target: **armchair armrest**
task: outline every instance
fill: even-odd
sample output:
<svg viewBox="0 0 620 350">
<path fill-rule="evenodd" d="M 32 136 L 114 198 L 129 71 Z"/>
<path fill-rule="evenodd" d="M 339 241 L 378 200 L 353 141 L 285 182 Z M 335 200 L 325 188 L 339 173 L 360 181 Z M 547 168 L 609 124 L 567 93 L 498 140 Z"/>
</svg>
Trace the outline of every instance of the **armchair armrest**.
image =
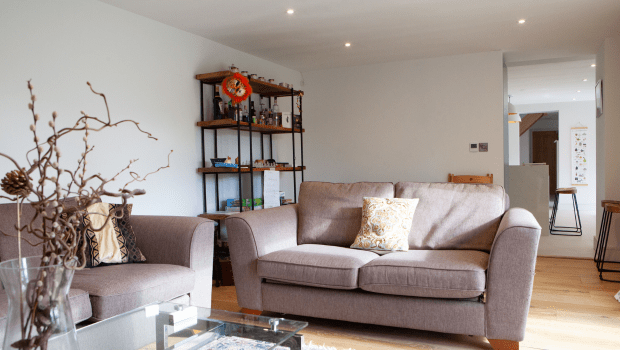
<svg viewBox="0 0 620 350">
<path fill-rule="evenodd" d="M 195 271 L 195 283 L 194 288 L 190 295 L 190 304 L 210 308 L 211 300 L 214 233 L 214 224 L 211 220 L 195 217 L 161 216 L 149 216 L 131 215 L 131 224 L 135 233 L 138 246 L 147 259 L 147 263 L 178 265 L 188 267 Z"/>
<path fill-rule="evenodd" d="M 504 214 L 491 249 L 487 274 L 487 296 L 485 305 L 487 338 L 517 341 L 523 340 L 530 303 L 534 278 L 536 258 L 541 231 L 541 227 L 530 212 L 521 208 L 512 208 Z"/>
<path fill-rule="evenodd" d="M 298 205 L 294 204 L 276 208 L 245 212 L 231 216 L 225 220 L 228 237 L 232 265 L 236 288 L 238 303 L 241 307 L 254 310 L 262 310 L 262 302 L 261 279 L 257 273 L 257 260 L 261 257 L 272 252 L 287 248 L 297 246 L 297 239 Z"/>
</svg>

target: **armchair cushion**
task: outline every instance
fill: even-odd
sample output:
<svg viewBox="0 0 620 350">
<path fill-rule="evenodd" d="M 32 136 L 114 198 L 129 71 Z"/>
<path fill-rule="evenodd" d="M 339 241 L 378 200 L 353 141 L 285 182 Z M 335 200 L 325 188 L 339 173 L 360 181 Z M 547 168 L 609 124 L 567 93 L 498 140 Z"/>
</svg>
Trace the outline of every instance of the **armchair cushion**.
<svg viewBox="0 0 620 350">
<path fill-rule="evenodd" d="M 396 295 L 436 298 L 471 298 L 479 296 L 485 291 L 486 275 L 489 254 L 480 251 L 462 250 L 411 250 L 407 252 L 394 252 L 374 259 L 360 269 L 359 285 L 361 289 L 372 292 Z"/>
<path fill-rule="evenodd" d="M 269 280 L 286 283 L 337 289 L 358 289 L 358 269 L 380 255 L 373 252 L 332 246 L 306 244 L 270 253 L 258 259 L 258 275 L 262 278 Z"/>
<path fill-rule="evenodd" d="M 89 292 L 92 308 L 93 319 L 102 320 L 153 302 L 168 300 L 189 293 L 193 290 L 195 281 L 195 273 L 192 269 L 177 265 L 155 264 L 122 264 L 118 265 L 112 265 L 75 271 L 72 286 Z"/>
<path fill-rule="evenodd" d="M 124 208 L 122 204 L 98 203 L 94 203 L 87 208 L 88 213 L 83 218 L 83 223 L 85 231 L 84 237 L 86 244 L 85 252 L 86 260 L 86 267 L 94 267 L 104 264 L 123 263 L 144 262 L 146 259 L 136 244 L 136 238 L 130 222 L 130 218 L 132 209 L 132 204 L 128 204 Z M 94 230 L 100 228 L 102 229 L 97 231 Z M 110 220 L 107 220 L 111 214 Z"/>
</svg>

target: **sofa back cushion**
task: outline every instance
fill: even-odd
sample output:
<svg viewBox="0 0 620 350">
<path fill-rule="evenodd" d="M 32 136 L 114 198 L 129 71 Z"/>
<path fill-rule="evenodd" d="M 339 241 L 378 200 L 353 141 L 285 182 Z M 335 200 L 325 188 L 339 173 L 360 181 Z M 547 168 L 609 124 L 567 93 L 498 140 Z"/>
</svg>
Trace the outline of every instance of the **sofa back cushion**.
<svg viewBox="0 0 620 350">
<path fill-rule="evenodd" d="M 498 185 L 476 184 L 432 183 L 399 182 L 395 186 L 395 198 L 419 198 L 419 203 L 415 212 L 411 231 L 409 235 L 409 249 L 462 249 L 490 251 L 496 233 L 502 216 L 506 209 L 506 195 L 503 187 Z"/>
<path fill-rule="evenodd" d="M 17 204 L 13 203 L 0 204 L 0 231 L 10 235 L 8 237 L 0 232 L 0 261 L 5 261 L 19 257 L 19 251 L 18 246 L 16 225 L 17 221 Z M 22 231 L 22 236 L 24 239 L 21 246 L 22 252 L 22 257 L 37 256 L 42 255 L 42 248 L 40 245 L 36 246 L 31 245 L 24 240 L 28 240 L 34 244 L 38 244 L 41 240 L 35 236 Z M 35 210 L 27 201 L 22 204 L 21 211 L 22 211 L 21 224 L 23 226 L 29 223 L 35 215 Z M 65 200 L 66 207 L 71 207 L 76 205 L 76 199 L 72 197 Z M 33 227 L 40 227 L 43 219 L 39 216 L 35 221 Z M 51 207 L 47 208 L 48 213 L 51 213 Z"/>
<path fill-rule="evenodd" d="M 299 213 L 298 244 L 318 244 L 348 247 L 353 243 L 361 227 L 363 197 L 394 198 L 394 187 L 392 183 L 382 183 L 364 182 L 348 184 L 342 183 L 308 182 L 304 182 L 300 185 L 299 200 Z"/>
<path fill-rule="evenodd" d="M 13 203 L 0 204 L 0 231 L 12 236 L 6 236 L 0 232 L 0 260 L 5 261 L 19 257 L 17 234 L 16 226 L 17 222 L 17 205 Z M 22 256 L 25 257 L 42 255 L 42 247 L 38 246 L 34 247 L 22 240 Z M 34 217 L 35 211 L 27 202 L 22 205 L 22 212 L 21 225 L 24 226 Z M 22 231 L 24 238 L 34 243 L 40 242 L 39 239 Z M 40 216 L 35 222 L 35 227 L 42 225 Z"/>
</svg>

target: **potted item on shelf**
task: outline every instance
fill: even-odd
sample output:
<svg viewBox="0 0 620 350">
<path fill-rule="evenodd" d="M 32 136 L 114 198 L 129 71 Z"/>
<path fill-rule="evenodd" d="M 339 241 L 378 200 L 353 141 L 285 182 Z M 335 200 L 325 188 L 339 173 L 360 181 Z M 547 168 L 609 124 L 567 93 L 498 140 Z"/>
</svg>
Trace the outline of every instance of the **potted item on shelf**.
<svg viewBox="0 0 620 350">
<path fill-rule="evenodd" d="M 229 69 L 232 73 L 239 73 L 239 69 L 232 64 Z"/>
</svg>

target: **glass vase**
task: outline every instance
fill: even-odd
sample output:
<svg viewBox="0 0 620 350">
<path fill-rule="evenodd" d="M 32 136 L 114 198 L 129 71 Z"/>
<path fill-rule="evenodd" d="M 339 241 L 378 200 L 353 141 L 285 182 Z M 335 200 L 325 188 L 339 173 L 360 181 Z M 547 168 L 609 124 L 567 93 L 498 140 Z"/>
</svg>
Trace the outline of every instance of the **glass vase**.
<svg viewBox="0 0 620 350">
<path fill-rule="evenodd" d="M 0 277 L 8 299 L 8 310 L 2 350 L 18 349 L 79 349 L 76 336 L 76 332 L 68 299 L 68 294 L 74 271 L 66 268 L 62 265 L 41 266 L 41 257 L 21 258 L 22 263 L 20 268 L 18 258 L 0 263 Z"/>
</svg>

